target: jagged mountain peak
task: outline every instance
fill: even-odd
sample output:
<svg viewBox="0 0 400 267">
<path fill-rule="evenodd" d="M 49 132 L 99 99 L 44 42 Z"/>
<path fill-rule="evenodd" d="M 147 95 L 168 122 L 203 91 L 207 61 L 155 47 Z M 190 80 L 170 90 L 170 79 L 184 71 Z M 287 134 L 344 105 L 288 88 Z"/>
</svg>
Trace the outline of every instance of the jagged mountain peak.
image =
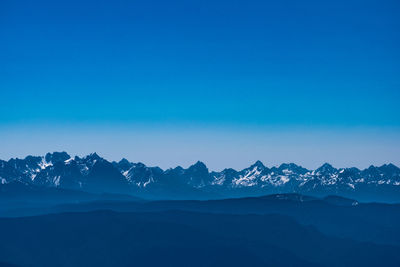
<svg viewBox="0 0 400 267">
<path fill-rule="evenodd" d="M 189 167 L 188 170 L 196 170 L 207 171 L 208 173 L 208 169 L 206 165 L 201 161 L 197 161 L 197 162 Z"/>
<path fill-rule="evenodd" d="M 63 151 L 64 152 L 59 152 L 47 153 L 45 156 L 45 160 L 46 162 L 50 162 L 54 164 L 54 163 L 59 162 L 63 162 L 71 158 L 69 154 L 67 152 Z"/>
<path fill-rule="evenodd" d="M 82 159 L 85 163 L 91 166 L 92 166 L 101 161 L 107 161 L 101 157 L 95 152 L 93 153 L 92 153 L 88 155 Z"/>
<path fill-rule="evenodd" d="M 117 163 L 122 164 L 130 164 L 130 162 L 125 158 L 123 158 Z"/>
<path fill-rule="evenodd" d="M 298 167 L 299 166 L 293 163 L 283 163 L 277 168 L 282 169 L 289 169 Z"/>
<path fill-rule="evenodd" d="M 316 169 L 316 172 L 324 173 L 328 173 L 335 172 L 338 170 L 332 166 L 332 165 L 328 163 L 324 163 L 323 165 Z"/>
<path fill-rule="evenodd" d="M 135 168 L 147 168 L 147 167 L 144 163 L 140 162 L 136 162 L 138 163 L 134 163 L 133 166 Z"/>
<path fill-rule="evenodd" d="M 170 168 L 169 170 L 178 171 L 179 171 L 179 172 L 184 170 L 184 168 L 180 166 L 178 166 L 174 168 Z"/>
<path fill-rule="evenodd" d="M 204 166 L 205 168 L 206 164 L 205 163 L 199 160 L 200 161 L 198 161 L 194 164 L 191 166 L 199 166 L 203 167 Z"/>
<path fill-rule="evenodd" d="M 119 169 L 124 172 L 130 169 L 133 165 L 133 163 L 128 161 L 126 158 L 122 158 L 119 162 L 112 162 L 113 165 Z"/>
<path fill-rule="evenodd" d="M 256 167 L 260 169 L 262 169 L 266 168 L 264 164 L 259 160 L 258 160 L 250 166 L 250 168 L 254 168 Z"/>
<path fill-rule="evenodd" d="M 232 168 L 226 168 L 222 170 L 221 173 L 229 173 L 233 174 L 238 172 L 238 171 Z M 215 173 L 217 173 L 216 171 Z"/>
<path fill-rule="evenodd" d="M 349 168 L 341 169 L 344 170 L 346 172 L 352 172 L 353 173 L 360 172 L 360 169 L 359 169 L 355 167 L 351 167 Z"/>
<path fill-rule="evenodd" d="M 301 166 L 294 163 L 283 163 L 277 168 L 280 170 L 289 170 L 298 173 L 304 173 L 308 171 L 306 168 L 304 168 Z"/>
<path fill-rule="evenodd" d="M 377 168 L 381 169 L 379 170 L 391 171 L 395 171 L 399 172 L 400 170 L 400 168 L 391 163 L 387 164 L 385 164 Z"/>
<path fill-rule="evenodd" d="M 102 158 L 95 152 L 93 153 L 92 153 L 85 157 L 87 159 L 89 159 L 98 160 Z"/>
<path fill-rule="evenodd" d="M 40 162 L 42 159 L 42 157 L 38 156 L 32 156 L 30 155 L 26 157 L 25 156 L 24 160 L 30 162 Z"/>
</svg>

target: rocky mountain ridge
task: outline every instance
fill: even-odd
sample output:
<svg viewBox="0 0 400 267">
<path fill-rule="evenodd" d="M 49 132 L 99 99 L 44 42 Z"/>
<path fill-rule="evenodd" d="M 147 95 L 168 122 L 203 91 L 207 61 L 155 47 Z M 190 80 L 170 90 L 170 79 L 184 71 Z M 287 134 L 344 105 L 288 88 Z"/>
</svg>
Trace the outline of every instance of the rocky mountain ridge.
<svg viewBox="0 0 400 267">
<path fill-rule="evenodd" d="M 28 156 L 23 159 L 0 160 L 0 184 L 5 185 L 16 182 L 43 187 L 70 189 L 91 192 L 122 193 L 153 198 L 188 198 L 199 199 L 261 195 L 275 193 L 297 193 L 320 196 L 333 194 L 375 201 L 386 199 L 390 201 L 400 200 L 400 168 L 392 164 L 386 164 L 378 167 L 372 166 L 363 170 L 355 168 L 335 168 L 327 163 L 314 170 L 309 170 L 293 163 L 284 163 L 279 166 L 268 168 L 260 160 L 244 170 L 225 169 L 221 172 L 209 171 L 206 165 L 199 161 L 186 169 L 179 167 L 164 170 L 158 167 L 149 167 L 142 163 L 133 163 L 125 159 L 115 162 L 110 162 L 94 153 L 84 157 L 72 157 L 65 152 L 48 153 L 44 156 Z"/>
</svg>

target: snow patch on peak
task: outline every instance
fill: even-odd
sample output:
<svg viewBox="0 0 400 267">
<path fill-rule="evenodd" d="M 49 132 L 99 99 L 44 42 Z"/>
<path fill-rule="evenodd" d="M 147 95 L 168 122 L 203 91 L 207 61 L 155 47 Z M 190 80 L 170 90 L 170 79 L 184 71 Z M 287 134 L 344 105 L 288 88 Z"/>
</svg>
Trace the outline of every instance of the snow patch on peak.
<svg viewBox="0 0 400 267">
<path fill-rule="evenodd" d="M 74 159 L 72 157 L 64 161 L 65 164 L 67 164 L 71 163 Z"/>
<path fill-rule="evenodd" d="M 260 174 L 261 172 L 258 168 L 258 166 L 255 166 L 252 170 L 248 171 L 247 172 L 244 176 L 242 175 L 239 176 L 239 178 L 235 178 L 232 182 L 235 186 L 253 186 L 257 185 L 257 178 Z"/>
<path fill-rule="evenodd" d="M 211 183 L 211 185 L 223 185 L 224 181 L 225 183 L 226 178 L 227 177 L 223 174 L 219 176 L 215 176 L 213 177 L 214 179 Z"/>
<path fill-rule="evenodd" d="M 135 166 L 133 166 L 127 170 L 122 172 L 122 174 L 126 179 L 127 181 L 132 182 L 132 176 L 130 172 L 134 167 L 135 169 Z"/>
<path fill-rule="evenodd" d="M 47 162 L 44 157 L 42 157 L 42 161 L 39 163 L 39 167 L 43 170 L 50 166 L 54 166 L 53 165 L 51 162 Z"/>
<path fill-rule="evenodd" d="M 293 174 L 293 171 L 288 169 L 285 169 L 281 171 L 283 172 L 283 173 L 287 175 Z"/>
</svg>

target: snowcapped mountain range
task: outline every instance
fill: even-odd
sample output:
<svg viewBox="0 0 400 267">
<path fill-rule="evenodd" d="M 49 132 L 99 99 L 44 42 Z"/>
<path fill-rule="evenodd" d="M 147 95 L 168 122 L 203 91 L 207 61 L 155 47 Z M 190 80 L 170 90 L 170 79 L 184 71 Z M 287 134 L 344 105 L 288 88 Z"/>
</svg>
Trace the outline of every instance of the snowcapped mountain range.
<svg viewBox="0 0 400 267">
<path fill-rule="evenodd" d="M 373 166 L 363 170 L 355 168 L 335 168 L 327 163 L 315 170 L 309 170 L 293 163 L 282 164 L 278 167 L 267 168 L 259 160 L 249 167 L 239 171 L 232 169 L 226 169 L 220 172 L 209 171 L 204 163 L 198 162 L 186 169 L 180 167 L 164 170 L 158 167 L 149 167 L 141 163 L 132 163 L 125 159 L 118 162 L 109 162 L 95 153 L 82 158 L 78 157 L 72 157 L 65 152 L 55 152 L 40 156 L 28 156 L 24 159 L 11 159 L 7 161 L 0 160 L 0 183 L 2 188 L 10 184 L 19 183 L 30 186 L 68 189 L 99 193 L 120 193 L 152 198 L 191 199 L 201 199 L 252 196 L 276 193 L 298 193 L 318 196 L 331 195 L 338 195 L 371 201 L 400 201 L 400 168 L 392 164 L 386 164 L 379 167 Z"/>
</svg>

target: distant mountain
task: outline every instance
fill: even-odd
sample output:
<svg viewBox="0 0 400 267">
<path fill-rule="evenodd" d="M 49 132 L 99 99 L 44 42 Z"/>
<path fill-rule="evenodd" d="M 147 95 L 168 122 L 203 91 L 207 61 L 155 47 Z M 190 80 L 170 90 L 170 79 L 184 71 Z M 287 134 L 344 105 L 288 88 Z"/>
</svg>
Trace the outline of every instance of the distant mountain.
<svg viewBox="0 0 400 267">
<path fill-rule="evenodd" d="M 392 164 L 386 164 L 379 167 L 373 166 L 363 170 L 355 168 L 335 168 L 327 163 L 314 170 L 309 170 L 293 163 L 283 164 L 277 167 L 268 168 L 259 160 L 249 167 L 239 171 L 232 169 L 226 169 L 220 172 L 210 171 L 204 163 L 198 162 L 186 169 L 180 167 L 164 170 L 158 167 L 149 167 L 142 163 L 132 163 L 125 159 L 118 162 L 109 162 L 95 153 L 82 158 L 78 157 L 72 157 L 65 152 L 47 153 L 44 157 L 36 156 L 28 156 L 24 159 L 0 160 L 0 193 L 2 186 L 15 182 L 19 182 L 27 186 L 34 186 L 46 188 L 55 188 L 84 191 L 92 193 L 106 193 L 131 194 L 142 197 L 163 199 L 204 199 L 234 197 L 253 196 L 280 193 L 297 193 L 317 196 L 338 195 L 365 201 L 383 201 L 396 202 L 400 201 L 400 168 Z"/>
</svg>

